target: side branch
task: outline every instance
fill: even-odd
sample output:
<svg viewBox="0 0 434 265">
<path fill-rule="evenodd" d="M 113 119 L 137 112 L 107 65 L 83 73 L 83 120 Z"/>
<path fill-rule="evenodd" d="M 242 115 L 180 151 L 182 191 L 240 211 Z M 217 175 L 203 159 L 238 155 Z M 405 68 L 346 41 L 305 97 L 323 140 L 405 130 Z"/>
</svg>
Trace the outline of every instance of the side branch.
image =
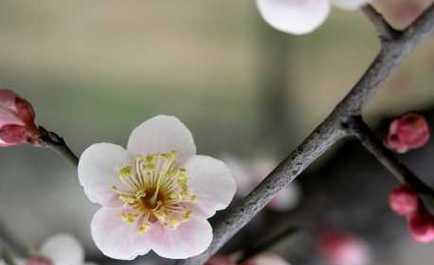
<svg viewBox="0 0 434 265">
<path fill-rule="evenodd" d="M 253 218 L 273 197 L 279 191 L 285 187 L 292 181 L 314 161 L 340 139 L 350 134 L 343 130 L 341 125 L 349 120 L 354 116 L 360 115 L 363 106 L 378 90 L 380 85 L 400 63 L 405 56 L 425 37 L 434 30 L 434 4 L 396 39 L 383 40 L 380 52 L 374 61 L 356 84 L 342 101 L 336 107 L 333 111 L 296 150 L 291 153 L 253 192 L 246 197 L 240 205 L 229 210 L 221 221 L 214 225 L 214 238 L 209 248 L 201 255 L 176 263 L 180 265 L 202 265 L 213 255 L 237 232 Z"/>
<path fill-rule="evenodd" d="M 434 191 L 422 181 L 408 168 L 402 163 L 398 159 L 393 152 L 386 148 L 382 142 L 376 136 L 362 119 L 362 117 L 358 116 L 348 121 L 347 126 L 348 132 L 356 137 L 366 149 L 374 155 L 378 161 L 382 163 L 384 167 L 388 169 L 400 182 L 410 184 L 418 193 L 430 196 L 434 196 Z"/>
<path fill-rule="evenodd" d="M 397 38 L 403 33 L 400 31 L 396 30 L 388 24 L 386 20 L 383 17 L 378 11 L 376 11 L 374 7 L 370 5 L 367 5 L 362 8 L 362 11 L 368 18 L 372 23 L 376 29 L 379 34 L 379 37 L 384 41 L 392 40 Z"/>
<path fill-rule="evenodd" d="M 55 133 L 47 130 L 43 127 L 42 126 L 38 128 L 41 132 L 40 141 L 41 139 L 41 145 L 44 147 L 50 148 L 51 149 L 57 153 L 62 156 L 67 160 L 71 162 L 74 166 L 78 166 L 79 159 L 73 152 L 66 143 L 64 139 Z"/>
</svg>

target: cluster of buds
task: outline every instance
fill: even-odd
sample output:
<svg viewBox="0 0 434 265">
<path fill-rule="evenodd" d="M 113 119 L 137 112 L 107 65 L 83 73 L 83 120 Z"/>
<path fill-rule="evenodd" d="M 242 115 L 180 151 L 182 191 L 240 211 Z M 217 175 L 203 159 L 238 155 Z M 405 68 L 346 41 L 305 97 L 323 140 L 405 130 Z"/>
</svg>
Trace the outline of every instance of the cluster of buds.
<svg viewBox="0 0 434 265">
<path fill-rule="evenodd" d="M 405 217 L 408 223 L 408 227 L 412 237 L 416 241 L 422 243 L 429 243 L 434 241 L 434 216 L 430 214 L 421 201 L 418 197 L 416 192 L 409 186 L 404 184 L 397 187 L 390 193 L 389 198 L 389 204 L 391 209 L 397 214 L 401 216 Z"/>
<path fill-rule="evenodd" d="M 370 263 L 371 259 L 370 248 L 369 250 L 368 244 L 354 235 L 349 233 L 340 231 L 329 230 L 321 233 L 320 236 L 318 250 L 320 255 L 324 261 L 328 264 L 333 265 L 366 265 Z"/>
<path fill-rule="evenodd" d="M 34 122 L 35 114 L 32 105 L 26 100 L 20 97 L 12 91 L 7 89 L 0 89 L 0 147 L 13 146 L 27 143 L 34 144 L 38 143 L 40 136 L 40 131 Z"/>
<path fill-rule="evenodd" d="M 430 135 L 430 130 L 427 122 L 425 118 L 421 115 L 414 113 L 408 113 L 392 121 L 390 125 L 388 133 L 385 140 L 385 145 L 395 152 L 400 153 L 405 153 L 410 150 L 419 148 L 425 145 L 429 141 Z"/>
</svg>

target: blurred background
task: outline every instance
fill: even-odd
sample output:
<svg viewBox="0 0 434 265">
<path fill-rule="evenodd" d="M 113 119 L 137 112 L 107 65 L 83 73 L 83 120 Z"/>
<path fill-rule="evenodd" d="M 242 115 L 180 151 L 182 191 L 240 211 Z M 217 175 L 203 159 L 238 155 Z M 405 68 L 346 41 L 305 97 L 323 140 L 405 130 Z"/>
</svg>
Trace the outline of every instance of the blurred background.
<svg viewBox="0 0 434 265">
<path fill-rule="evenodd" d="M 160 113 L 177 115 L 193 132 L 199 152 L 219 157 L 228 154 L 247 160 L 260 156 L 269 156 L 279 161 L 296 146 L 325 118 L 363 73 L 378 52 L 379 44 L 375 30 L 361 12 L 350 12 L 334 9 L 329 19 L 320 29 L 307 36 L 291 36 L 275 31 L 263 22 L 251 0 L 191 0 L 182 4 L 163 1 L 78 0 L 74 1 L 42 0 L 5 0 L 0 2 L 0 87 L 12 89 L 32 102 L 37 112 L 38 123 L 62 135 L 78 155 L 92 143 L 105 141 L 124 145 L 132 129 L 145 120 Z M 325 219 L 337 226 L 357 232 L 374 247 L 374 264 L 432 264 L 434 247 L 413 243 L 405 229 L 405 224 L 387 210 L 387 194 L 396 183 L 382 167 L 354 142 L 348 141 L 328 154 L 299 179 L 304 196 L 299 209 L 286 213 L 268 214 L 261 221 L 266 232 L 269 223 L 279 223 L 283 216 L 302 223 L 327 210 L 314 202 L 327 197 L 335 209 L 332 216 Z M 18 241 L 30 246 L 57 232 L 72 232 L 86 245 L 88 257 L 98 260 L 101 254 L 95 248 L 90 237 L 89 224 L 96 207 L 87 201 L 78 183 L 75 169 L 55 154 L 45 150 L 25 146 L 0 149 L 0 222 Z M 409 111 L 423 111 L 430 119 L 434 102 L 434 41 L 427 41 L 417 49 L 393 75 L 365 111 L 365 117 L 373 127 L 381 129 L 385 119 Z M 419 0 L 409 1 L 380 0 L 377 6 L 398 29 L 408 24 L 406 10 L 421 10 L 432 1 Z M 431 174 L 434 146 L 430 145 L 423 150 L 404 157 L 416 172 L 426 176 Z M 281 254 L 302 264 L 311 263 L 298 252 L 292 258 L 291 246 L 279 247 Z M 313 210 L 306 214 L 306 206 Z"/>
</svg>

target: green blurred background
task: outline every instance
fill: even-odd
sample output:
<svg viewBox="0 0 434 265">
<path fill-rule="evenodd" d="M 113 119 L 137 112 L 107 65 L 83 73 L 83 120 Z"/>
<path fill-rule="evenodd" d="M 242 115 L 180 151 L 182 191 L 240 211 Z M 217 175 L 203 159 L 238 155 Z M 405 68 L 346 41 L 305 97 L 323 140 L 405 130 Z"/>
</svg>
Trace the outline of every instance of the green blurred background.
<svg viewBox="0 0 434 265">
<path fill-rule="evenodd" d="M 79 153 L 92 143 L 104 141 L 124 144 L 131 130 L 146 119 L 161 113 L 177 115 L 193 131 L 199 152 L 217 155 L 231 153 L 246 157 L 268 154 L 280 157 L 297 145 L 332 109 L 364 72 L 378 51 L 379 43 L 373 27 L 361 12 L 346 12 L 334 9 L 331 16 L 319 30 L 307 36 L 290 36 L 273 30 L 262 21 L 252 0 L 193 0 L 180 2 L 158 1 L 77 0 L 73 1 L 45 0 L 3 0 L 0 4 L 0 87 L 11 88 L 34 104 L 40 124 L 64 136 L 74 151 Z M 89 221 L 93 210 L 82 193 L 73 168 L 60 158 L 45 150 L 28 147 L 0 149 L 0 219 L 23 242 L 36 242 L 55 232 L 72 232 L 92 246 L 89 235 Z M 382 118 L 410 110 L 429 109 L 434 101 L 434 41 L 428 41 L 417 50 L 389 80 L 386 86 L 368 106 L 365 113 L 369 122 L 374 124 Z"/>
</svg>

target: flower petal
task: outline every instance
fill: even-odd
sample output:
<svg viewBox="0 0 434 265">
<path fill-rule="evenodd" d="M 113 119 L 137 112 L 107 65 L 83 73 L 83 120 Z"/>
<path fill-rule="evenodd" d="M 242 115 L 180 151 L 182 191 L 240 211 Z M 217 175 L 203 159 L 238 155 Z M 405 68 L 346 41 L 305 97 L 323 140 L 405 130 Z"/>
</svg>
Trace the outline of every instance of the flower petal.
<svg viewBox="0 0 434 265">
<path fill-rule="evenodd" d="M 172 116 L 159 115 L 146 121 L 133 130 L 128 141 L 128 152 L 132 154 L 140 154 L 161 153 L 173 151 L 177 151 L 177 159 L 180 164 L 184 162 L 196 153 L 196 147 L 191 133 L 185 125 L 180 120 Z"/>
<path fill-rule="evenodd" d="M 92 220 L 91 225 L 91 231 L 93 239 L 97 247 L 107 256 L 114 259 L 127 260 L 134 260 L 137 256 L 147 254 L 150 250 L 150 242 L 148 234 L 140 235 L 136 224 L 126 224 L 121 218 L 122 208 L 102 208 L 97 211 Z"/>
<path fill-rule="evenodd" d="M 278 30 L 292 34 L 306 34 L 311 32 L 320 26 L 324 22 L 328 15 L 330 10 L 330 5 L 329 0 L 257 0 L 256 2 L 260 13 L 265 21 Z"/>
<path fill-rule="evenodd" d="M 81 245 L 77 239 L 71 235 L 67 234 L 58 234 L 48 239 L 40 249 L 41 254 L 45 257 L 51 259 L 52 263 L 58 265 L 82 265 L 84 260 L 84 251 Z"/>
<path fill-rule="evenodd" d="M 169 229 L 159 225 L 154 225 L 149 232 L 151 235 L 152 241 L 152 249 L 161 257 L 173 259 L 184 259 L 198 255 L 207 249 L 213 239 L 212 228 L 208 221 L 199 217 L 194 217 L 187 222 L 182 224 L 175 229 Z"/>
<path fill-rule="evenodd" d="M 116 207 L 120 203 L 112 189 L 114 185 L 118 187 L 121 185 L 117 176 L 118 172 L 117 171 L 122 165 L 128 161 L 128 155 L 124 148 L 117 145 L 106 143 L 99 143 L 91 146 L 86 149 L 81 156 L 78 167 L 78 172 L 80 184 L 82 185 L 86 194 L 90 201 L 109 207 L 110 206 Z"/>
<path fill-rule="evenodd" d="M 0 89 L 0 127 L 4 127 L 2 126 L 9 124 L 24 125 L 24 122 L 17 116 L 15 103 L 17 96 L 13 91 L 6 89 Z"/>
<path fill-rule="evenodd" d="M 357 9 L 366 4 L 370 2 L 371 1 L 363 0 L 332 0 L 333 4 L 341 8 L 346 9 L 353 10 Z"/>
<path fill-rule="evenodd" d="M 189 181 L 188 183 L 191 190 L 197 197 L 197 202 L 195 206 L 203 213 L 206 218 L 214 215 L 216 211 L 226 208 L 232 200 L 236 191 L 236 183 L 231 172 L 224 162 L 207 156 L 197 155 L 192 158 L 184 165 L 187 171 L 189 177 Z"/>
</svg>

